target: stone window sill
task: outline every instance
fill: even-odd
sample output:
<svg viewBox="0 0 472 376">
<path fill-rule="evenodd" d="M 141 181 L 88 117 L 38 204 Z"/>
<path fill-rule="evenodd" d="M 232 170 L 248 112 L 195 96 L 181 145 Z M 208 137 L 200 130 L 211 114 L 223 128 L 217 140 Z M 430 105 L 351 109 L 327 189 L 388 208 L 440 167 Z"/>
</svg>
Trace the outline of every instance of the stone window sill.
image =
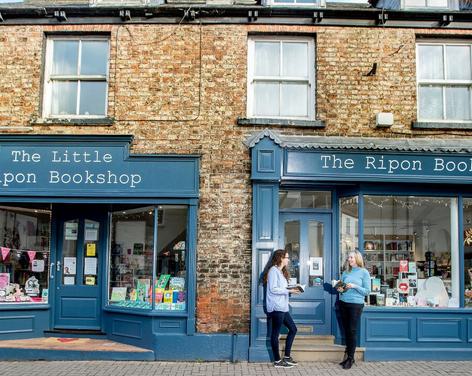
<svg viewBox="0 0 472 376">
<path fill-rule="evenodd" d="M 35 120 L 30 124 L 35 125 L 64 125 L 85 126 L 112 126 L 114 123 L 114 118 L 108 117 L 102 118 L 40 118 Z"/>
<path fill-rule="evenodd" d="M 237 118 L 237 124 L 241 126 L 247 126 L 245 125 L 256 126 L 281 126 L 292 127 L 315 128 L 325 128 L 325 122 L 321 120 L 306 120 L 290 119 L 268 118 Z"/>
<path fill-rule="evenodd" d="M 415 121 L 411 123 L 413 129 L 432 129 L 453 130 L 472 130 L 472 122 L 425 122 Z"/>
</svg>

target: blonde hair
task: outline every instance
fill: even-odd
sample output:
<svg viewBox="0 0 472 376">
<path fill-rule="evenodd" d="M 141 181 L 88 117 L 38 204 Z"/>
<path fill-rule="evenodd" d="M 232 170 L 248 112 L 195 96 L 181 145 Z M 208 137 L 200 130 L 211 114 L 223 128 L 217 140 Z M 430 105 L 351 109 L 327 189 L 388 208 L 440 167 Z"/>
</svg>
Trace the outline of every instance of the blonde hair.
<svg viewBox="0 0 472 376">
<path fill-rule="evenodd" d="M 354 256 L 357 266 L 361 268 L 364 268 L 364 263 L 362 254 L 357 250 L 353 250 L 355 251 L 349 251 L 348 256 L 352 254 Z M 345 270 L 352 271 L 352 268 L 348 261 L 346 260 Z"/>
</svg>

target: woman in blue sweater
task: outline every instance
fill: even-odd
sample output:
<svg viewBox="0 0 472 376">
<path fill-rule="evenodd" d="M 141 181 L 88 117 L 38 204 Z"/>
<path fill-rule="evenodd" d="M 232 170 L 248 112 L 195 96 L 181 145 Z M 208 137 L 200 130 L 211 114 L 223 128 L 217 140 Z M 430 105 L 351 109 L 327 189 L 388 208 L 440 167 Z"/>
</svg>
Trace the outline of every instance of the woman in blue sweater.
<svg viewBox="0 0 472 376">
<path fill-rule="evenodd" d="M 266 295 L 266 306 L 268 319 L 271 320 L 271 332 L 270 334 L 271 346 L 274 358 L 274 366 L 277 368 L 291 368 L 297 364 L 291 356 L 291 349 L 297 330 L 297 328 L 289 312 L 289 293 L 298 294 L 300 290 L 294 289 L 288 289 L 288 281 L 290 277 L 287 268 L 289 261 L 289 254 L 284 250 L 279 249 L 275 251 L 272 257 L 271 268 L 263 275 L 263 281 L 267 284 Z M 279 336 L 282 325 L 285 325 L 288 329 L 284 354 L 283 360 L 280 356 L 279 345 Z"/>
<path fill-rule="evenodd" d="M 345 358 L 340 364 L 345 369 L 350 369 L 355 362 L 354 357 L 357 340 L 358 325 L 363 310 L 365 297 L 370 294 L 370 276 L 368 271 L 364 268 L 364 264 L 362 256 L 360 252 L 356 250 L 349 253 L 345 269 L 342 275 L 342 281 L 345 285 L 344 288 L 338 288 L 340 295 L 339 305 L 342 324 L 344 332 L 346 347 L 345 354 Z"/>
</svg>

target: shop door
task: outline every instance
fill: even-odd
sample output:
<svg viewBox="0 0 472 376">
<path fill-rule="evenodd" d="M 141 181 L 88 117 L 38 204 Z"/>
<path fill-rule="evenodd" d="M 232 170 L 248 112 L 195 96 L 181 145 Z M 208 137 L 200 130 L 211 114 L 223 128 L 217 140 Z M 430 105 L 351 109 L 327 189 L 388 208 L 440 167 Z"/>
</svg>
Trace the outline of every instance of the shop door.
<svg viewBox="0 0 472 376">
<path fill-rule="evenodd" d="M 68 210 L 63 209 L 57 218 L 57 249 L 55 270 L 55 295 L 54 328 L 59 329 L 101 330 L 101 297 L 102 281 L 101 264 L 103 260 L 105 217 L 94 214 L 98 210 L 93 208 L 86 211 L 79 210 L 69 207 Z"/>
<path fill-rule="evenodd" d="M 324 335 L 331 334 L 331 290 L 329 286 L 331 279 L 331 259 L 332 255 L 331 238 L 331 214 L 282 213 L 280 218 L 279 241 L 280 246 L 289 252 L 291 258 L 290 273 L 293 281 L 306 286 L 305 292 L 299 295 L 295 295 L 290 298 L 290 307 L 292 316 L 299 327 L 299 334 Z"/>
</svg>

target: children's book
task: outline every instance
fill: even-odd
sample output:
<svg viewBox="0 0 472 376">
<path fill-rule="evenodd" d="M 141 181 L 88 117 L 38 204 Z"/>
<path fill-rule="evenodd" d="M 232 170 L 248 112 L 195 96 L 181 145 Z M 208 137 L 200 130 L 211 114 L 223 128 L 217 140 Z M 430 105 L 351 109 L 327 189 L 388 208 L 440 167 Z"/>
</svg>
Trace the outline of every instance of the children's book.
<svg viewBox="0 0 472 376">
<path fill-rule="evenodd" d="M 156 283 L 155 288 L 165 289 L 170 278 L 170 274 L 161 274 L 159 278 Z"/>
</svg>

